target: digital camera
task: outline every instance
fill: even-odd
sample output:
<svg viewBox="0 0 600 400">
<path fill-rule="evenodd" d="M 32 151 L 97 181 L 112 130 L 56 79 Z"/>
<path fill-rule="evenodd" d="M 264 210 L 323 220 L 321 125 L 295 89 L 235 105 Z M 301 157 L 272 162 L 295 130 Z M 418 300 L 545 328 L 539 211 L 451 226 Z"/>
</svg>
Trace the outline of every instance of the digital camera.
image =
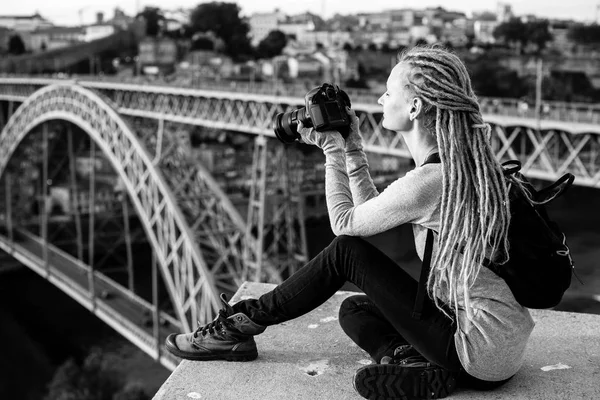
<svg viewBox="0 0 600 400">
<path fill-rule="evenodd" d="M 305 106 L 285 113 L 280 113 L 276 115 L 273 121 L 273 129 L 276 136 L 281 142 L 288 144 L 300 139 L 301 137 L 297 130 L 298 122 L 301 121 L 304 127 L 313 127 L 318 131 L 337 130 L 345 138 L 348 136 L 350 128 L 350 118 L 345 107 L 351 108 L 351 103 L 347 94 L 336 85 L 325 83 L 324 84 L 309 91 L 305 96 Z"/>
</svg>

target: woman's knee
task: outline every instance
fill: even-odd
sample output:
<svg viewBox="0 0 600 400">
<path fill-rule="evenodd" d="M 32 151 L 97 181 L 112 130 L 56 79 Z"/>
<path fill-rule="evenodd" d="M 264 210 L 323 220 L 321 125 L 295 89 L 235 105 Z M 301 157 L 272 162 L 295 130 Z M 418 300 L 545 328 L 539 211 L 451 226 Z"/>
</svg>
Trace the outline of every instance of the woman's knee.
<svg viewBox="0 0 600 400">
<path fill-rule="evenodd" d="M 347 324 L 350 319 L 358 313 L 365 311 L 365 304 L 369 301 L 367 295 L 353 295 L 343 300 L 340 306 L 339 311 L 339 321 L 343 328 L 345 324 Z"/>
<path fill-rule="evenodd" d="M 360 237 L 344 235 L 337 236 L 331 243 L 331 246 L 338 251 L 342 253 L 347 254 L 351 253 L 359 256 L 362 254 L 368 254 L 371 245 L 366 241 Z"/>
</svg>

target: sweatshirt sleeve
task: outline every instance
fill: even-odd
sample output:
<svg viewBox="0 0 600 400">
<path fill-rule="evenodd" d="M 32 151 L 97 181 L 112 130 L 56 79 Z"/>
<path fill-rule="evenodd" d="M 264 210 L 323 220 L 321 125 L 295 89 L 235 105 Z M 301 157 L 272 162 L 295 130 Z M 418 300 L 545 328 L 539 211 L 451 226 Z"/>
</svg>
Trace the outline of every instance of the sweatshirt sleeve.
<svg viewBox="0 0 600 400">
<path fill-rule="evenodd" d="M 361 203 L 354 203 L 347 170 L 344 151 L 340 149 L 326 155 L 325 174 L 325 185 L 327 206 L 332 230 L 336 236 L 343 235 L 368 237 L 386 231 L 404 223 L 423 224 L 429 223 L 440 202 L 442 187 L 440 170 L 438 165 L 428 165 L 414 169 L 401 178 L 397 179 L 378 195 L 371 196 Z"/>
<path fill-rule="evenodd" d="M 366 153 L 361 149 L 354 149 L 356 150 L 346 151 L 346 168 L 349 178 L 350 188 L 353 200 L 355 205 L 359 205 L 379 194 L 370 175 Z"/>
</svg>

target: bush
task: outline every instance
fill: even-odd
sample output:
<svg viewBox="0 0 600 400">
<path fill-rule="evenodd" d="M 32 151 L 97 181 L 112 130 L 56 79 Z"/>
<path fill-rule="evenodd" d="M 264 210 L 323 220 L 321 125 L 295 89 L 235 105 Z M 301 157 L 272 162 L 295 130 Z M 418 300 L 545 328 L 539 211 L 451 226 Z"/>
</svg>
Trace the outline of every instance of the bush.
<svg viewBox="0 0 600 400">
<path fill-rule="evenodd" d="M 48 391 L 44 400 L 149 400 L 149 397 L 138 384 L 128 384 L 124 381 L 123 374 L 115 365 L 114 360 L 110 360 L 98 349 L 93 349 L 81 365 L 70 359 L 60 366 L 48 386 Z"/>
</svg>

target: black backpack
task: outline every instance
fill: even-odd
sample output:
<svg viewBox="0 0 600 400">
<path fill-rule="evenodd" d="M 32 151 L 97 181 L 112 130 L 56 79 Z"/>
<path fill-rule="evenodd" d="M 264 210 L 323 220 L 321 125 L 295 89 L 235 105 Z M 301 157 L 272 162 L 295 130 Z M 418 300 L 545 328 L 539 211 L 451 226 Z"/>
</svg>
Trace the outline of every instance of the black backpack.
<svg viewBox="0 0 600 400">
<path fill-rule="evenodd" d="M 504 264 L 496 264 L 487 259 L 481 263 L 506 281 L 516 300 L 524 307 L 540 309 L 555 307 L 560 302 L 565 291 L 569 288 L 574 270 L 574 265 L 564 234 L 555 222 L 550 219 L 544 206 L 565 192 L 573 184 L 574 176 L 568 172 L 549 186 L 539 191 L 519 172 L 521 165 L 519 161 L 513 160 L 502 163 L 504 174 L 508 181 L 511 218 L 508 235 L 509 243 L 509 261 Z M 426 283 L 429 272 L 433 245 L 433 230 L 428 231 L 419 286 L 414 308 L 413 317 L 420 319 L 426 290 Z M 510 179 L 510 175 L 522 182 L 523 187 L 528 191 L 533 202 L 530 202 L 519 186 Z M 437 153 L 428 158 L 423 164 L 441 162 Z"/>
</svg>

